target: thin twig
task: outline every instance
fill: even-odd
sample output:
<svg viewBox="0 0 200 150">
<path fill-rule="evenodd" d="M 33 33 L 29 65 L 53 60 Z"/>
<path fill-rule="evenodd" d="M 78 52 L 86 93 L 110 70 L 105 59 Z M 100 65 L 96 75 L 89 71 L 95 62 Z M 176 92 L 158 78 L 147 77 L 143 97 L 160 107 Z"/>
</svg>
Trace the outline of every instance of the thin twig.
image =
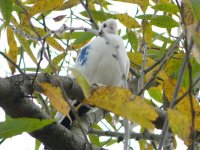
<svg viewBox="0 0 200 150">
<path fill-rule="evenodd" d="M 181 82 L 182 82 L 184 72 L 187 64 L 186 57 L 185 58 L 183 64 L 180 71 L 178 79 L 175 90 L 172 100 L 172 102 L 170 104 L 169 108 L 172 108 L 173 104 L 175 101 L 178 95 L 179 90 L 181 86 Z M 169 129 L 168 120 L 166 116 L 164 123 L 161 135 L 162 135 L 160 140 L 158 150 L 161 150 L 167 136 L 168 136 L 168 131 Z"/>
<path fill-rule="evenodd" d="M 23 75 L 25 75 L 25 74 L 18 65 L 5 54 L 4 53 L 0 51 L 0 53 L 5 59 L 6 57 L 6 61 L 7 59 L 11 64 L 15 66 L 19 72 Z"/>
<path fill-rule="evenodd" d="M 48 33 L 44 36 L 41 38 L 44 39 L 52 35 L 53 34 L 59 33 L 63 33 L 64 31 L 68 30 L 72 32 L 76 30 L 82 30 L 86 32 L 90 32 L 96 35 L 100 35 L 99 34 L 98 30 L 88 28 L 80 27 L 69 27 L 64 24 L 57 30 L 53 30 Z"/>
<path fill-rule="evenodd" d="M 172 107 L 173 107 L 179 103 L 189 92 L 190 89 L 189 88 L 186 92 L 175 101 Z M 194 84 L 190 87 L 193 88 L 200 80 L 200 75 L 193 83 Z"/>
<path fill-rule="evenodd" d="M 106 12 L 105 14 L 105 12 L 102 5 L 99 1 L 100 0 L 96 0 L 96 1 L 100 7 L 101 9 L 101 13 L 102 11 L 108 20 L 108 16 Z"/>
<path fill-rule="evenodd" d="M 79 0 L 82 5 L 86 11 L 90 19 L 90 21 L 94 26 L 94 28 L 98 30 L 98 26 L 93 17 L 92 14 L 89 9 L 87 5 L 86 6 L 82 0 Z"/>
<path fill-rule="evenodd" d="M 175 90 L 172 100 L 172 102 L 170 104 L 169 108 L 173 108 L 175 105 L 179 90 L 181 86 L 181 83 L 183 78 L 184 72 L 189 61 L 189 56 L 193 46 L 193 41 L 192 39 L 188 45 L 187 40 L 187 36 L 185 42 L 186 51 L 186 55 L 180 71 L 179 74 L 176 87 Z M 158 150 L 161 150 L 162 148 L 163 143 L 165 142 L 166 136 L 167 138 L 169 128 L 168 121 L 168 120 L 166 116 L 164 124 L 162 131 L 162 137 L 159 143 L 159 145 Z M 189 90 L 190 104 L 191 109 L 194 109 L 193 108 L 192 97 L 190 89 Z M 189 84 L 189 88 L 193 87 L 192 86 L 192 78 L 190 73 L 189 76 L 189 77 L 191 80 Z M 193 124 L 192 122 L 192 127 L 194 127 L 194 112 L 190 112 L 192 113 L 192 116 L 193 120 L 192 118 Z M 192 111 L 194 110 L 190 110 Z"/>
<path fill-rule="evenodd" d="M 161 136 L 162 135 L 147 133 L 141 133 L 131 132 L 130 137 L 132 139 L 142 140 L 146 140 L 159 141 L 159 140 Z M 106 136 L 119 138 L 120 137 L 122 137 L 123 139 L 124 133 L 122 133 L 114 131 L 104 131 L 91 128 L 91 131 L 90 129 L 89 133 L 94 134 L 101 136 Z"/>
<path fill-rule="evenodd" d="M 72 104 L 68 101 L 69 99 L 61 82 L 59 81 L 61 80 L 57 80 L 62 91 L 63 95 L 63 96 L 70 107 L 70 109 L 75 117 L 75 118 L 77 121 L 79 128 L 80 128 L 86 143 L 90 149 L 91 150 L 92 150 L 91 144 L 89 142 L 87 138 L 87 135 L 84 130 L 81 124 L 81 120 L 76 110 Z"/>
<path fill-rule="evenodd" d="M 156 76 L 160 71 L 163 67 L 167 61 L 171 56 L 173 53 L 173 52 L 179 43 L 182 39 L 184 35 L 182 34 L 181 34 L 173 45 L 173 46 L 170 47 L 167 52 L 164 56 L 161 63 L 160 64 L 160 65 L 157 70 L 156 70 L 152 73 L 151 77 L 141 90 L 137 93 L 137 95 L 141 95 L 143 92 L 149 85 L 156 77 Z"/>
<path fill-rule="evenodd" d="M 139 92 L 142 88 L 143 89 L 144 84 L 144 80 L 145 72 L 144 73 L 146 65 L 147 53 L 147 47 L 145 39 L 146 29 L 146 24 L 144 20 L 143 22 L 143 31 L 142 46 L 142 65 L 139 79 L 138 84 L 138 90 Z M 143 98 L 143 95 L 142 96 Z"/>
<path fill-rule="evenodd" d="M 28 19 L 28 21 L 31 27 L 38 37 L 38 39 L 41 39 L 41 36 L 40 35 L 35 28 L 32 23 L 30 19 L 30 16 L 28 12 L 24 6 L 23 6 L 19 0 L 16 0 L 17 4 L 23 9 Z"/>
<path fill-rule="evenodd" d="M 32 85 L 34 85 L 35 80 L 38 74 L 40 67 L 40 63 L 42 62 L 43 58 L 43 56 L 45 45 L 46 40 L 43 40 L 42 45 L 42 47 L 40 53 L 40 59 L 38 63 L 37 62 L 37 67 L 35 75 L 33 80 Z"/>
</svg>

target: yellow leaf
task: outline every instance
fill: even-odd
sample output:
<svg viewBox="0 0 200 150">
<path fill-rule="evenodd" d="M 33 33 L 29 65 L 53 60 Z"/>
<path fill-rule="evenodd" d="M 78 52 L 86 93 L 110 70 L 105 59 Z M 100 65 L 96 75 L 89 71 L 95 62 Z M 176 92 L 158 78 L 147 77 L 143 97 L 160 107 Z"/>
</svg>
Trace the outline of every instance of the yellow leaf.
<svg viewBox="0 0 200 150">
<path fill-rule="evenodd" d="M 55 39 L 55 38 L 52 37 L 48 37 L 46 40 L 47 43 L 51 46 L 59 51 L 65 51 L 65 47 L 64 49 Z M 42 36 L 46 35 L 46 33 L 43 29 L 39 28 L 36 29 L 40 34 Z"/>
<path fill-rule="evenodd" d="M 16 63 L 17 61 L 17 56 L 19 52 L 19 50 L 17 46 L 17 44 L 14 38 L 14 34 L 12 29 L 9 27 L 7 29 L 7 36 L 9 48 L 9 50 L 7 54 L 7 55 L 12 61 Z M 12 74 L 15 72 L 15 66 L 9 62 L 8 62 L 10 70 L 11 70 Z"/>
<path fill-rule="evenodd" d="M 95 91 L 94 92 L 88 99 L 84 100 L 84 103 L 90 104 L 112 112 L 127 119 L 138 123 L 142 126 L 149 129 L 155 128 L 151 121 L 154 121 L 158 116 L 156 112 L 152 106 L 150 105 L 144 100 L 139 97 L 136 97 L 132 102 L 131 99 L 131 95 L 132 95 L 130 90 L 119 87 L 102 87 Z"/>
<path fill-rule="evenodd" d="M 48 37 L 46 40 L 49 45 L 51 45 L 51 46 L 59 51 L 65 51 L 65 49 L 52 37 Z"/>
<path fill-rule="evenodd" d="M 139 0 L 138 0 L 138 4 L 141 8 L 143 12 L 146 12 L 146 10 L 149 4 L 149 0 L 141 0 L 143 1 Z"/>
<path fill-rule="evenodd" d="M 173 108 L 177 110 L 183 115 L 190 121 L 190 124 L 192 124 L 192 119 L 191 108 L 195 113 L 195 118 L 194 116 L 195 122 L 194 121 L 195 126 L 195 130 L 196 130 L 200 131 L 200 126 L 199 128 L 200 120 L 200 107 L 195 97 L 193 95 L 192 98 L 193 107 L 192 109 L 190 103 L 190 99 L 188 95 L 187 95 Z M 164 94 L 165 94 L 168 101 L 171 102 L 172 100 L 176 85 L 176 80 L 170 79 L 166 80 L 165 80 L 163 84 L 163 88 Z M 187 89 L 183 87 L 181 87 L 179 91 L 178 96 L 179 97 L 186 93 L 187 91 Z"/>
<path fill-rule="evenodd" d="M 82 43 L 72 43 L 70 46 L 70 48 L 75 49 L 80 49 L 81 48 L 89 42 L 91 40 L 85 40 L 87 41 L 83 41 Z"/>
<path fill-rule="evenodd" d="M 64 114 L 70 118 L 69 115 L 70 108 L 68 104 L 64 98 L 63 99 L 63 95 L 61 89 L 58 87 L 52 86 L 51 84 L 47 83 L 40 83 L 40 85 L 43 89 L 43 94 L 47 96 L 49 99 L 53 107 L 58 111 Z"/>
<path fill-rule="evenodd" d="M 163 89 L 164 93 L 167 98 L 168 101 L 171 102 L 172 102 L 173 95 L 175 90 L 176 84 L 176 80 L 172 79 L 168 78 L 170 79 L 164 80 L 163 85 Z M 180 96 L 182 92 L 183 95 L 184 91 L 181 89 L 183 89 L 182 87 L 179 92 L 181 93 L 179 94 Z"/>
<path fill-rule="evenodd" d="M 27 23 L 26 21 L 26 24 L 22 24 L 21 21 L 19 25 L 17 21 L 13 16 L 12 18 L 12 22 L 15 26 L 16 27 L 21 31 L 22 31 L 26 34 L 31 37 L 36 37 L 37 36 L 33 30 L 32 30 L 30 26 L 26 25 Z"/>
<path fill-rule="evenodd" d="M 82 74 L 81 73 L 80 71 L 75 68 L 70 68 L 70 69 L 75 77 L 78 83 L 83 91 L 85 97 L 88 98 L 90 95 L 90 84 L 86 77 Z"/>
<path fill-rule="evenodd" d="M 143 54 L 139 53 L 128 52 L 128 56 L 130 60 L 131 64 L 132 67 L 138 70 L 142 69 L 141 68 L 142 62 L 143 60 L 142 55 Z M 158 67 L 159 66 L 155 67 L 145 75 L 145 80 L 147 81 L 151 78 L 152 74 Z M 154 60 L 149 57 L 147 57 L 146 62 L 146 68 L 147 68 L 151 66 L 155 63 L 155 60 Z M 165 72 L 161 70 L 158 74 L 157 76 L 161 77 L 163 79 L 167 79 L 167 77 L 165 73 L 163 73 Z"/>
<path fill-rule="evenodd" d="M 118 20 L 124 25 L 128 28 L 136 28 L 140 27 L 140 26 L 136 20 L 127 14 L 126 13 L 124 14 L 118 14 L 116 15 Z"/>
<path fill-rule="evenodd" d="M 188 141 L 190 134 L 191 122 L 192 121 L 180 112 L 176 110 L 172 109 L 168 109 L 167 111 L 169 123 L 170 128 L 172 131 L 172 132 L 177 134 L 180 138 L 186 142 Z"/>
<path fill-rule="evenodd" d="M 74 7 L 75 6 L 79 4 L 81 2 L 78 0 L 69 0 L 65 2 L 64 2 L 63 6 L 60 7 L 56 10 L 63 10 Z"/>
<path fill-rule="evenodd" d="M 53 10 L 62 6 L 64 1 L 65 0 L 36 0 L 35 5 L 34 3 L 33 7 L 30 8 L 28 12 L 29 12 L 30 17 L 34 16 L 35 14 L 42 13 Z"/>
<path fill-rule="evenodd" d="M 145 40 L 149 48 L 151 46 L 152 38 L 153 35 L 152 28 L 151 24 L 147 21 L 144 21 L 143 29 L 145 32 L 143 33 L 145 33 L 144 37 L 145 35 Z"/>
<path fill-rule="evenodd" d="M 193 24 L 196 22 L 197 22 L 197 21 L 193 13 L 191 5 L 190 0 L 182 0 L 183 12 L 184 16 L 183 14 L 184 20 L 184 22 L 186 26 Z"/>
<path fill-rule="evenodd" d="M 95 10 L 95 6 L 94 3 L 95 5 L 94 1 L 89 1 L 88 5 L 90 10 Z"/>
<path fill-rule="evenodd" d="M 181 53 L 179 54 L 174 54 L 173 57 L 170 58 L 167 62 L 164 68 L 164 70 L 167 76 L 170 76 L 177 71 L 178 68 L 180 68 L 180 67 L 182 63 L 183 58 L 185 55 L 185 53 Z M 176 67 L 177 69 L 175 69 Z"/>
</svg>

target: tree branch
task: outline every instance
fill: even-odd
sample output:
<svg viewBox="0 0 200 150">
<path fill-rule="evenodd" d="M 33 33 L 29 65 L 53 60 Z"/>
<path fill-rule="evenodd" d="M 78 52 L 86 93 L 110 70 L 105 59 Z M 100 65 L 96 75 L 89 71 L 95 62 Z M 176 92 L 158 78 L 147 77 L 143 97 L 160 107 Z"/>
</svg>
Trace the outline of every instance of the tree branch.
<svg viewBox="0 0 200 150">
<path fill-rule="evenodd" d="M 37 83 L 34 85 L 34 89 L 31 86 L 34 75 L 17 75 L 4 79 L 0 77 L 0 105 L 5 111 L 9 115 L 14 118 L 25 117 L 44 119 L 50 118 L 51 117 L 44 112 L 30 99 L 25 97 L 24 95 L 31 94 L 34 90 L 38 91 L 42 90 Z M 36 138 L 45 144 L 48 148 L 56 150 L 70 149 L 72 150 L 87 149 L 86 145 L 85 140 L 80 139 L 74 132 L 67 129 L 63 126 L 57 123 L 53 123 L 39 130 L 30 133 L 30 135 Z M 70 97 L 79 99 L 83 99 L 83 96 L 81 90 L 76 82 L 72 79 L 65 77 L 59 77 L 62 82 L 64 86 L 66 91 L 68 91 Z M 56 81 L 53 76 L 50 76 L 46 74 L 39 74 L 37 78 L 39 82 L 51 82 L 52 84 L 56 84 Z M 100 149 L 100 148 L 93 146 L 93 149 Z M 98 121 L 97 119 L 94 121 Z"/>
<path fill-rule="evenodd" d="M 131 132 L 130 134 L 130 138 L 140 140 L 146 140 L 159 141 L 160 139 L 160 135 L 156 134 L 147 133 L 143 132 L 145 133 L 139 133 Z M 118 137 L 122 138 L 124 137 L 124 133 L 117 132 L 111 131 L 103 131 L 95 129 L 91 129 L 89 133 L 94 134 L 101 136 L 107 136 L 111 137 L 120 138 Z"/>
</svg>

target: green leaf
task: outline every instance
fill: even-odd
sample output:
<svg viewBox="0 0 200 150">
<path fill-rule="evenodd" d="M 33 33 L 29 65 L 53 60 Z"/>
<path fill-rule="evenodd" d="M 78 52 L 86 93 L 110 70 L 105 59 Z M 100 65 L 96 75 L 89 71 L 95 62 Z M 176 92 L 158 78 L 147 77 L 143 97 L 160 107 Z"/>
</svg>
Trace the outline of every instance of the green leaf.
<svg viewBox="0 0 200 150">
<path fill-rule="evenodd" d="M 93 123 L 92 128 L 97 129 L 102 131 L 102 129 L 98 124 L 94 124 Z"/>
<path fill-rule="evenodd" d="M 81 73 L 78 69 L 73 68 L 69 68 L 72 72 L 81 88 L 83 91 L 85 97 L 88 98 L 90 95 L 90 84 L 86 77 L 82 74 Z"/>
<path fill-rule="evenodd" d="M 13 7 L 12 2 L 12 0 L 0 0 L 0 9 L 3 16 L 6 22 L 6 24 L 9 24 L 12 14 Z"/>
<path fill-rule="evenodd" d="M 145 17 L 146 20 L 150 20 L 153 16 L 152 14 L 147 14 L 143 15 L 139 15 L 134 18 L 140 19 L 144 19 Z"/>
<path fill-rule="evenodd" d="M 116 139 L 111 139 L 110 141 L 110 139 L 106 142 L 106 146 L 109 146 L 114 144 L 117 143 L 118 140 Z"/>
<path fill-rule="evenodd" d="M 162 94 L 161 89 L 160 89 L 156 87 L 153 87 L 149 89 L 148 92 L 151 97 L 155 100 L 161 103 L 162 103 Z"/>
<path fill-rule="evenodd" d="M 153 41 L 157 39 L 163 41 L 164 42 L 171 43 L 169 44 L 173 43 L 173 40 L 170 39 L 170 37 L 166 37 L 165 38 L 164 33 L 161 33 L 153 32 Z"/>
<path fill-rule="evenodd" d="M 169 28 L 178 27 L 179 25 L 179 23 L 177 22 L 172 18 L 171 17 L 162 15 L 163 16 L 156 16 L 155 18 L 151 19 L 150 23 L 153 25 L 163 28 Z"/>
<path fill-rule="evenodd" d="M 114 130 L 117 130 L 115 126 L 114 126 L 112 122 L 113 121 L 113 117 L 109 114 L 111 113 L 107 113 L 104 119 L 110 124 L 110 127 L 111 125 Z"/>
<path fill-rule="evenodd" d="M 174 56 L 170 58 L 167 62 L 164 69 L 165 73 L 169 76 L 172 76 L 173 74 L 174 79 L 176 76 L 177 78 L 180 70 L 181 64 L 182 66 L 184 55 L 186 54 L 182 53 L 180 53 L 178 54 L 172 55 Z"/>
<path fill-rule="evenodd" d="M 138 39 L 135 33 L 136 32 L 134 32 L 130 30 L 131 31 L 128 31 L 126 36 L 131 45 L 135 52 L 137 51 L 138 45 Z"/>
<path fill-rule="evenodd" d="M 78 37 L 74 42 L 72 45 L 72 47 L 76 49 L 80 48 L 85 45 L 85 44 L 91 40 L 91 38 L 95 36 L 95 34 L 88 32 L 80 32 Z"/>
<path fill-rule="evenodd" d="M 4 28 L 5 30 L 6 25 L 4 22 L 0 27 L 0 33 Z M 1 33 L 0 35 L 1 37 Z"/>
<path fill-rule="evenodd" d="M 39 150 L 39 148 L 41 144 L 41 142 L 40 141 L 36 139 L 35 142 L 35 150 Z"/>
<path fill-rule="evenodd" d="M 101 11 L 96 11 L 92 10 L 91 12 L 95 20 L 100 21 L 104 21 L 108 18 L 111 18 L 116 19 L 116 16 L 114 15 L 109 13 L 105 13 Z M 80 13 L 82 16 L 83 14 L 83 16 L 88 18 L 88 16 L 86 12 L 84 11 Z"/>
<path fill-rule="evenodd" d="M 9 138 L 9 137 L 17 135 L 22 133 L 23 132 L 31 132 L 39 129 L 45 126 L 54 122 L 54 120 L 50 119 L 40 120 L 42 119 L 28 118 L 19 118 L 17 119 L 10 119 L 4 122 L 0 122 L 0 138 Z"/>
<path fill-rule="evenodd" d="M 35 64 L 37 64 L 37 61 L 32 51 L 29 46 L 29 44 L 26 39 L 26 38 L 18 34 L 15 34 L 21 45 L 26 52 L 30 57 Z"/>
<path fill-rule="evenodd" d="M 98 146 L 101 146 L 101 143 L 98 136 L 93 134 L 89 134 L 89 138 L 92 144 L 94 144 Z"/>
<path fill-rule="evenodd" d="M 51 65 L 53 65 L 57 70 L 58 66 L 58 63 L 59 65 L 60 61 L 64 59 L 66 55 L 66 53 L 63 53 L 57 56 L 52 60 L 51 59 Z M 51 73 L 52 69 L 50 65 L 50 64 L 49 64 L 44 71 L 49 73 L 50 71 Z"/>
<path fill-rule="evenodd" d="M 117 14 L 116 16 L 119 21 L 125 26 L 128 28 L 139 28 L 140 26 L 138 22 L 133 18 L 127 14 L 126 13 L 124 14 Z"/>
<path fill-rule="evenodd" d="M 79 32 L 77 31 L 75 32 L 67 32 L 63 33 L 60 37 L 59 35 L 59 38 L 64 39 L 70 39 L 68 38 L 72 39 L 75 39 L 79 37 L 79 35 L 80 37 L 83 32 Z M 57 38 L 56 35 L 55 38 Z M 84 31 L 84 33 L 85 33 L 85 32 Z"/>
<path fill-rule="evenodd" d="M 151 45 L 155 47 L 153 48 L 158 48 L 158 50 L 154 49 L 148 49 L 148 53 L 147 51 L 148 54 L 146 55 L 153 59 L 158 59 L 162 57 L 165 53 L 166 51 L 165 50 L 167 49 L 162 49 L 162 48 L 155 46 L 157 45 Z M 166 43 L 163 43 L 163 47 L 165 44 Z"/>
<path fill-rule="evenodd" d="M 200 69 L 200 64 L 194 59 L 196 58 L 191 57 L 190 60 L 190 62 L 192 66 L 192 78 L 194 82 L 199 76 L 200 72 L 199 67 Z M 184 74 L 184 78 L 183 79 L 182 84 L 184 87 L 188 87 L 190 82 L 189 79 L 189 73 L 188 69 L 186 69 Z M 195 89 L 199 89 L 200 82 L 199 82 L 194 86 L 193 90 L 195 91 Z M 178 77 L 178 73 L 180 72 L 177 72 L 177 76 L 175 77 Z"/>
<path fill-rule="evenodd" d="M 155 10 L 167 12 L 171 12 L 169 13 L 175 14 L 179 11 L 178 7 L 174 4 L 168 3 L 159 3 L 156 5 L 151 7 Z"/>
<path fill-rule="evenodd" d="M 200 8 L 199 10 L 200 6 L 200 0 L 191 0 L 191 4 L 194 14 L 199 21 L 200 15 Z"/>
</svg>

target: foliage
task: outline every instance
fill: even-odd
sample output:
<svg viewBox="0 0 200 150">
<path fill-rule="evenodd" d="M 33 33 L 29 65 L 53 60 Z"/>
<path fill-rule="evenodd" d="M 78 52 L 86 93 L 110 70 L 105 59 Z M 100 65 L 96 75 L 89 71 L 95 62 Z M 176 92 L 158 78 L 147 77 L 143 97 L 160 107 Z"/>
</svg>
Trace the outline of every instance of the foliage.
<svg viewBox="0 0 200 150">
<path fill-rule="evenodd" d="M 35 130 L 39 129 L 47 125 L 52 123 L 55 120 L 49 120 L 51 119 L 45 120 L 43 120 L 31 118 L 20 118 L 16 119 L 8 119 L 4 122 L 1 122 L 0 125 L 0 138 L 8 138 L 14 136 L 23 132 L 31 132 Z"/>
<path fill-rule="evenodd" d="M 200 0 L 183 0 L 181 4 L 177 1 L 161 0 L 158 2 L 154 0 L 101 0 L 97 1 L 93 0 L 83 1 L 88 3 L 84 9 L 81 5 L 79 0 L 28 0 L 24 1 L 0 0 L 0 8 L 2 16 L 0 29 L 1 35 L 0 40 L 7 38 L 8 46 L 0 49 L 8 63 L 8 67 L 10 71 L 10 75 L 19 74 L 19 67 L 26 73 L 39 71 L 39 72 L 57 75 L 66 75 L 71 72 L 73 73 L 81 87 L 86 98 L 83 103 L 102 108 L 119 116 L 124 117 L 153 133 L 156 127 L 156 122 L 160 115 L 157 110 L 163 110 L 157 105 L 162 105 L 168 114 L 164 119 L 168 119 L 169 127 L 174 135 L 178 135 L 183 140 L 188 147 L 196 140 L 193 136 L 194 132 L 200 132 L 199 124 L 200 118 L 200 109 L 195 93 L 199 87 L 200 71 L 199 31 L 195 30 L 200 16 Z M 122 27 L 120 34 L 123 39 L 126 46 L 132 69 L 136 71 L 137 77 L 130 73 L 130 79 L 137 78 L 138 84 L 130 85 L 132 90 L 133 86 L 138 88 L 136 93 L 131 92 L 131 90 L 118 87 L 102 87 L 92 92 L 87 79 L 74 69 L 65 69 L 72 66 L 80 48 L 93 38 L 94 34 L 89 32 L 74 30 L 74 26 L 95 27 L 94 20 L 97 24 L 109 18 L 115 18 Z M 40 128 L 52 122 L 50 121 L 41 121 L 25 118 L 8 120 L 0 124 L 0 138 L 7 138 L 25 132 L 30 132 Z M 50 102 L 49 109 L 52 114 L 57 110 L 68 116 L 70 108 L 63 94 L 62 88 L 54 86 L 48 83 L 39 83 L 43 90 L 42 94 L 47 96 Z M 98 135 L 90 134 L 89 137 L 92 143 L 100 146 L 116 144 L 118 140 L 111 138 L 106 141 L 101 141 Z M 128 4 L 137 11 L 135 12 L 121 12 L 120 10 L 110 11 L 109 6 L 117 7 L 117 4 L 123 5 Z M 60 25 L 65 23 L 73 29 L 63 33 L 49 34 L 58 29 Z M 105 118 L 107 124 L 111 126 L 113 131 L 118 131 L 117 125 L 112 124 L 112 117 L 107 114 Z M 139 141 L 141 147 L 154 147 L 145 140 Z M 178 29 L 182 28 L 181 32 L 186 33 L 184 38 L 179 39 Z M 97 124 L 92 127 L 103 132 L 105 130 Z M 194 43 L 193 49 L 190 47 L 192 39 Z M 37 148 L 41 144 L 36 142 Z M 149 96 L 143 95 L 147 92 Z M 166 101 L 169 105 L 164 105 Z"/>
</svg>

